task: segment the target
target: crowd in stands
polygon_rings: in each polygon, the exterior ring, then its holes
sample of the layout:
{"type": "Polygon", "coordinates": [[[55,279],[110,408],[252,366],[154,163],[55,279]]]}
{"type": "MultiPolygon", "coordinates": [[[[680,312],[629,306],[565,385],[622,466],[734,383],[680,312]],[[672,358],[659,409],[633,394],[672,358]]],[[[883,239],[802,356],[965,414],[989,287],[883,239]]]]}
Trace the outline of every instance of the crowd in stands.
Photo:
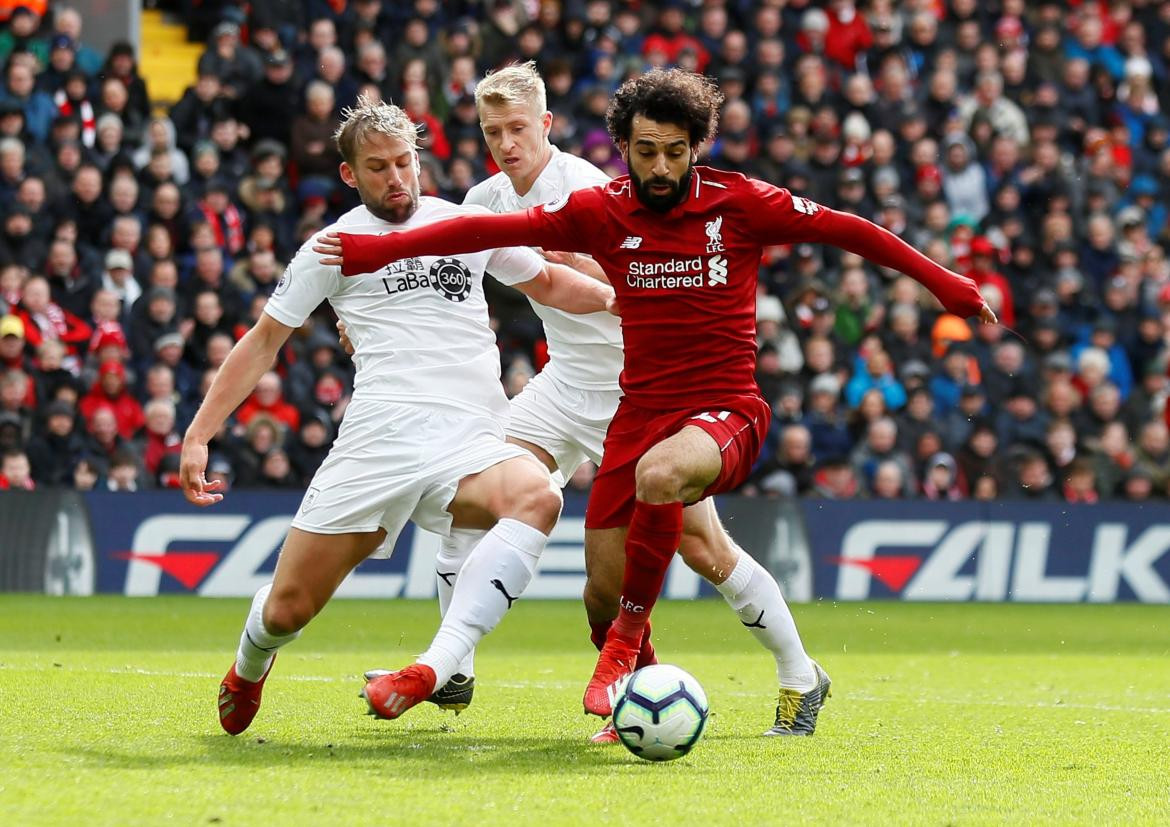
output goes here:
{"type": "MultiPolygon", "coordinates": [[[[1170,449],[1166,405],[1170,323],[1170,3],[1079,0],[786,0],[413,0],[186,0],[170,4],[205,45],[194,82],[177,102],[152,101],[132,44],[118,42],[103,55],[88,46],[77,10],[43,2],[13,5],[0,37],[0,487],[134,490],[175,485],[181,435],[220,363],[260,312],[301,242],[358,202],[336,175],[339,156],[330,138],[343,109],[361,94],[398,102],[421,127],[423,193],[459,201],[471,186],[496,171],[478,129],[473,93],[478,78],[509,62],[535,60],[547,84],[553,142],[620,176],[625,166],[603,127],[606,105],[621,81],[650,67],[675,66],[708,74],[726,95],[719,132],[700,162],[762,178],[816,201],[875,221],[941,263],[974,279],[1004,324],[987,327],[948,315],[914,281],[836,249],[803,245],[770,248],[759,270],[759,384],[775,410],[772,431],[745,493],[770,496],[1097,501],[1170,497],[1170,449]]],[[[323,305],[215,441],[209,472],[236,487],[301,488],[329,449],[352,391],[353,371],[323,305]]],[[[539,322],[515,292],[488,285],[507,392],[515,394],[547,358],[539,322]]]]}

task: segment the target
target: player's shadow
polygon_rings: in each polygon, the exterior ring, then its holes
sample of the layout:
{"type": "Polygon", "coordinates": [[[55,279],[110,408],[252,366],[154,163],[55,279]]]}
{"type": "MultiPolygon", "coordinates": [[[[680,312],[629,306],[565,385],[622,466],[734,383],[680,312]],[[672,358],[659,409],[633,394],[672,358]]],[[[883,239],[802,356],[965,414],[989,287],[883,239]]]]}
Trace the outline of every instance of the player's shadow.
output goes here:
{"type": "Polygon", "coordinates": [[[448,733],[435,728],[398,731],[352,731],[340,733],[334,742],[300,740],[289,737],[228,736],[217,734],[195,735],[162,755],[151,749],[140,754],[127,749],[69,748],[69,757],[105,768],[145,770],[202,765],[217,765],[244,768],[333,766],[381,768],[390,760],[402,765],[422,764],[427,775],[451,778],[500,774],[547,774],[549,766],[564,765],[583,770],[596,767],[599,771],[633,759],[622,747],[593,745],[576,738],[557,739],[517,736],[472,736],[448,733]]]}

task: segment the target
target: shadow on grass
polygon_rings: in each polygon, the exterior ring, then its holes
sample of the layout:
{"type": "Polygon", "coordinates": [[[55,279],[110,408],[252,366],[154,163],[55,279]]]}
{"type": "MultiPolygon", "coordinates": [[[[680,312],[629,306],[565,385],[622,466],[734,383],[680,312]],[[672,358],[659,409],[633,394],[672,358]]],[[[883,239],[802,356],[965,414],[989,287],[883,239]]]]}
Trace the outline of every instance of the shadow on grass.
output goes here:
{"type": "MultiPolygon", "coordinates": [[[[170,743],[164,755],[153,749],[136,752],[114,748],[74,748],[67,751],[70,760],[108,769],[167,770],[188,767],[265,768],[287,769],[344,766],[351,770],[392,768],[409,775],[415,773],[432,778],[456,778],[485,775],[543,775],[568,769],[586,773],[611,771],[616,766],[651,766],[653,762],[639,761],[619,745],[596,745],[575,736],[554,739],[538,736],[469,736],[442,731],[440,727],[418,727],[407,730],[376,730],[356,728],[340,732],[330,741],[283,736],[196,734],[170,743]]],[[[734,736],[711,735],[703,741],[731,741],[744,740],[734,736]]]]}

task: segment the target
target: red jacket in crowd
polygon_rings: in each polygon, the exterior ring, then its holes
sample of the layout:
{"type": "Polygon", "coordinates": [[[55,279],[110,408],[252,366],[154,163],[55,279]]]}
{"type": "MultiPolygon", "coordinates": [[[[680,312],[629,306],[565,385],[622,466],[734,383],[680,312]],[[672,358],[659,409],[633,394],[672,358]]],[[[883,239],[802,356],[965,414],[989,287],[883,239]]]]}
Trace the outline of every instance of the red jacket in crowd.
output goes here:
{"type": "Polygon", "coordinates": [[[138,401],[126,390],[125,370],[121,362],[110,360],[101,365],[98,378],[88,394],[81,399],[79,407],[83,417],[87,422],[98,408],[108,405],[113,411],[117,420],[119,434],[126,440],[132,439],[145,423],[144,413],[138,401]]]}

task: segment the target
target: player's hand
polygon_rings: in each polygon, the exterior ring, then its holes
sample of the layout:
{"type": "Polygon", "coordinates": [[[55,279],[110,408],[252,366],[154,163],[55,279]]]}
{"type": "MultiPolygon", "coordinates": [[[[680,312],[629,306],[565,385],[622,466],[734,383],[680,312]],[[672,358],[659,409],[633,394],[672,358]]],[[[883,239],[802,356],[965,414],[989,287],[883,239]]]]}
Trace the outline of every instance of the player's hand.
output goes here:
{"type": "Polygon", "coordinates": [[[336,323],[336,328],[338,332],[340,345],[347,355],[353,357],[355,350],[353,345],[347,334],[347,330],[345,324],[339,320],[336,323]]]}
{"type": "Polygon", "coordinates": [[[580,257],[577,253],[571,252],[545,250],[541,248],[536,248],[539,253],[548,261],[575,269],[579,270],[580,257]]]}
{"type": "Polygon", "coordinates": [[[198,442],[184,440],[180,462],[180,485],[186,499],[193,504],[203,507],[220,502],[223,498],[223,494],[218,492],[222,490],[222,482],[218,480],[208,482],[205,478],[205,471],[208,460],[208,450],[206,445],[198,442]]]}
{"type": "Polygon", "coordinates": [[[986,302],[984,302],[979,313],[979,318],[982,323],[987,324],[998,324],[998,318],[994,312],[986,302]]]}
{"type": "Polygon", "coordinates": [[[606,306],[606,310],[612,315],[619,317],[621,316],[620,307],[616,295],[612,295],[607,299],[606,306]]]}
{"type": "Polygon", "coordinates": [[[320,263],[326,266],[343,266],[343,251],[340,234],[336,232],[330,232],[319,236],[312,249],[323,256],[320,263]]]}

